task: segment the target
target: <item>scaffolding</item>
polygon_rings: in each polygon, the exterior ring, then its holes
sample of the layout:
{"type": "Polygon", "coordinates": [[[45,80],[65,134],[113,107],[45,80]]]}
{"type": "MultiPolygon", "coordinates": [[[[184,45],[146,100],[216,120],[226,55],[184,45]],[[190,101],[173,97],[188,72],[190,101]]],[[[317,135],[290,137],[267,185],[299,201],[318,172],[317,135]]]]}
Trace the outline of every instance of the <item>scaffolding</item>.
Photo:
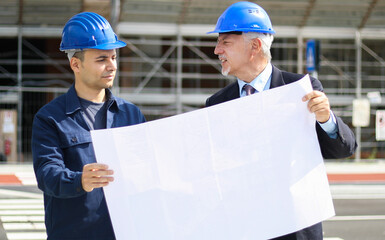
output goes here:
{"type": "MultiPolygon", "coordinates": [[[[213,24],[186,24],[186,19],[176,18],[175,23],[163,22],[150,22],[118,21],[118,10],[121,3],[122,14],[127,15],[133,11],[124,10],[131,1],[112,1],[109,10],[111,20],[122,40],[126,41],[127,47],[119,51],[119,71],[112,91],[117,95],[132,102],[140,107],[148,120],[153,120],[198,109],[204,106],[206,99],[215,92],[234,81],[234,77],[225,77],[220,74],[220,64],[213,52],[217,37],[205,34],[213,28],[213,24]]],[[[308,39],[318,39],[321,43],[321,66],[318,76],[330,101],[333,111],[352,127],[352,101],[357,98],[363,98],[369,93],[375,91],[385,94],[385,52],[383,45],[385,38],[385,29],[372,28],[308,26],[299,23],[299,26],[275,26],[276,34],[272,48],[273,64],[283,70],[301,73],[306,73],[305,60],[305,44],[308,39]]],[[[0,109],[17,109],[18,117],[17,124],[19,161],[30,161],[30,141],[33,116],[40,107],[66,91],[73,81],[73,75],[70,69],[65,55],[57,50],[60,43],[62,25],[66,17],[84,9],[84,1],[71,0],[72,6],[67,8],[68,12],[58,14],[53,25],[35,25],[36,19],[32,20],[30,24],[18,24],[18,19],[10,19],[8,25],[0,25],[0,81],[0,109]]],[[[353,128],[360,146],[355,158],[385,158],[385,144],[375,141],[375,124],[373,115],[370,126],[365,128],[353,128]]],[[[376,109],[383,109],[385,105],[385,98],[379,103],[372,104],[371,112],[374,116],[376,109]]],[[[365,15],[358,24],[364,24],[365,15]]],[[[15,1],[8,1],[9,7],[15,1]]],[[[33,8],[32,4],[26,7],[33,8]]]]}

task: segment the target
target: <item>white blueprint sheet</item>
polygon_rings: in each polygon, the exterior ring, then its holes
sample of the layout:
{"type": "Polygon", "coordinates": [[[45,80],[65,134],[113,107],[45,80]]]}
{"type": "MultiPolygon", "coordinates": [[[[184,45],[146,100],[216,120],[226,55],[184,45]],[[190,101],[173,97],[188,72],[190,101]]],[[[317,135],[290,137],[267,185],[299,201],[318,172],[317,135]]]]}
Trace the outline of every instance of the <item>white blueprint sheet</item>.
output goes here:
{"type": "Polygon", "coordinates": [[[175,116],[128,127],[91,131],[97,162],[108,164],[114,171],[115,181],[104,189],[115,233],[118,240],[240,240],[244,239],[263,240],[293,232],[322,221],[334,215],[334,209],[315,129],[315,117],[307,109],[307,102],[302,102],[302,97],[312,89],[308,75],[300,81],[225,103],[175,116]]]}

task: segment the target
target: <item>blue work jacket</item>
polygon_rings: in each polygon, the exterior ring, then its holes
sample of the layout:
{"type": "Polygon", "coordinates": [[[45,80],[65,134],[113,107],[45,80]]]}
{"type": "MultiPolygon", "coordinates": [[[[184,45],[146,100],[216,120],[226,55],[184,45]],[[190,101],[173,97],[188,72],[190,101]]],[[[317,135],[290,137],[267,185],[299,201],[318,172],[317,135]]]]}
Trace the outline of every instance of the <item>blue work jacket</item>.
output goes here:
{"type": "MultiPolygon", "coordinates": [[[[45,217],[46,230],[49,240],[59,239],[84,240],[107,240],[115,238],[102,187],[87,193],[83,190],[81,180],[83,165],[96,162],[93,146],[91,140],[90,129],[84,118],[75,88],[71,86],[67,93],[55,99],[40,109],[34,117],[32,133],[32,143],[33,163],[38,185],[44,193],[45,217]]],[[[109,89],[105,89],[110,97],[107,109],[107,128],[119,127],[143,123],[145,119],[138,107],[122,99],[113,97],[109,89]]]]}

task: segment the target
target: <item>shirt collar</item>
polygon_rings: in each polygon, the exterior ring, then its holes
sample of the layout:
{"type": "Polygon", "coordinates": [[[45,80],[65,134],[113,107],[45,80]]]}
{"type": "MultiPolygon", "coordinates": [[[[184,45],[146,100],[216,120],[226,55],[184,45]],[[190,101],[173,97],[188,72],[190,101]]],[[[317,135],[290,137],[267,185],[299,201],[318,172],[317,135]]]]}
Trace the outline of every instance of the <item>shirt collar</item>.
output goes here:
{"type": "Polygon", "coordinates": [[[265,69],[252,81],[253,82],[247,83],[237,78],[237,81],[239,86],[240,96],[242,96],[242,89],[244,85],[248,84],[255,88],[258,92],[259,92],[263,91],[269,88],[269,86],[266,86],[269,81],[271,77],[272,71],[272,65],[270,62],[266,65],[265,69]]]}
{"type": "MultiPolygon", "coordinates": [[[[67,90],[66,103],[66,112],[67,114],[71,114],[81,109],[81,107],[79,99],[75,89],[74,84],[69,88],[68,92],[67,90]]],[[[107,88],[106,91],[106,101],[109,101],[108,105],[108,109],[113,105],[115,105],[117,107],[116,99],[113,95],[110,89],[107,88]]]]}

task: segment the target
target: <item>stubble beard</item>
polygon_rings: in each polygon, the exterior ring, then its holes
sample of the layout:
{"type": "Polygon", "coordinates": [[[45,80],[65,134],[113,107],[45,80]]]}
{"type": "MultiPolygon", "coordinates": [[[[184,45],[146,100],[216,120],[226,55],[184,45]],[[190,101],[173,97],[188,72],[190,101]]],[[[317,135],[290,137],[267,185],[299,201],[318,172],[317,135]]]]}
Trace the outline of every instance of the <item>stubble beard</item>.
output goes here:
{"type": "MultiPolygon", "coordinates": [[[[110,80],[104,83],[104,88],[110,88],[114,85],[113,84],[116,76],[115,73],[112,79],[113,80],[110,80]]],[[[107,73],[106,75],[108,75],[107,73]]]]}

